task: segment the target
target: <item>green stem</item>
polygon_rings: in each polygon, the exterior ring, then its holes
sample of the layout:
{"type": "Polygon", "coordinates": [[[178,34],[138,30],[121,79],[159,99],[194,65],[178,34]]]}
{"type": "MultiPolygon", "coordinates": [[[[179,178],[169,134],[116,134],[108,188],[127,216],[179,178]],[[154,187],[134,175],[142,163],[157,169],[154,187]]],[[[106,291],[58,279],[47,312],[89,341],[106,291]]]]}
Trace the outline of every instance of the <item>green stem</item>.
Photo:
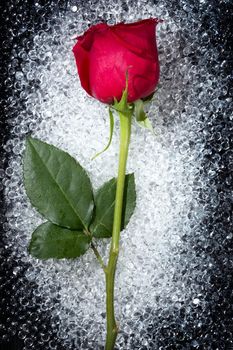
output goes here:
{"type": "MultiPolygon", "coordinates": [[[[106,267],[102,258],[92,240],[90,246],[94,253],[100,265],[104,271],[105,273],[106,271],[106,267]]],[[[86,227],[83,232],[92,239],[92,235],[91,234],[86,227]]]]}
{"type": "Polygon", "coordinates": [[[115,204],[114,215],[113,230],[111,246],[109,255],[109,259],[107,268],[105,272],[106,278],[106,305],[107,327],[107,334],[105,346],[105,350],[113,350],[119,329],[115,319],[114,308],[114,285],[115,275],[119,251],[119,245],[121,226],[122,216],[123,200],[124,192],[125,176],[128,151],[130,140],[132,115],[125,115],[119,112],[120,122],[120,147],[119,162],[117,184],[115,204]]]}
{"type": "Polygon", "coordinates": [[[106,267],[101,256],[98,251],[93,242],[91,242],[91,248],[93,251],[100,265],[104,271],[105,273],[106,271],[106,267]]]}

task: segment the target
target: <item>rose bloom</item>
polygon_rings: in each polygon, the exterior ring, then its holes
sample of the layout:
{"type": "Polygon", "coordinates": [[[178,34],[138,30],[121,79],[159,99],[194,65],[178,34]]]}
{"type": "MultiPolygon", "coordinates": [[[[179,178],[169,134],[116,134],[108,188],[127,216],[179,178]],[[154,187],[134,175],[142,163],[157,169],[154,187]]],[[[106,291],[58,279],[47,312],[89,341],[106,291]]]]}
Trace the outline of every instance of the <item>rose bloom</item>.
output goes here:
{"type": "Polygon", "coordinates": [[[159,65],[155,33],[156,25],[160,20],[151,18],[128,24],[122,23],[114,25],[109,25],[102,23],[91,26],[83,35],[79,36],[76,44],[73,48],[81,84],[88,94],[102,102],[110,104],[114,102],[114,96],[119,102],[126,85],[126,72],[128,72],[128,102],[133,102],[139,99],[147,97],[154,92],[159,79],[159,65]]]}

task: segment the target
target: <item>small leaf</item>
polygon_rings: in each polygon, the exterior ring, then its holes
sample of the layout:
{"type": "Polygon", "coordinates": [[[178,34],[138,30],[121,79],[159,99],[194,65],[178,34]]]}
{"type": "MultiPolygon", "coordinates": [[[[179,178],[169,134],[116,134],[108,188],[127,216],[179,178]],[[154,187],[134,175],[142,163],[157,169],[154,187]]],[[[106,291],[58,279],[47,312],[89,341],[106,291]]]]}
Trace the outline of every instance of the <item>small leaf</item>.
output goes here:
{"type": "Polygon", "coordinates": [[[140,100],[138,100],[134,102],[135,108],[134,108],[136,120],[140,127],[146,128],[154,132],[153,127],[151,123],[144,110],[144,106],[145,102],[143,102],[143,100],[138,99],[140,100]]]}
{"type": "Polygon", "coordinates": [[[138,121],[138,124],[142,127],[148,129],[154,133],[154,130],[151,122],[148,117],[145,117],[147,118],[142,121],[138,121]]]}
{"type": "Polygon", "coordinates": [[[73,229],[79,229],[88,226],[91,220],[94,205],[91,184],[88,175],[78,162],[67,153],[53,146],[46,143],[30,137],[27,140],[26,149],[24,157],[24,181],[27,194],[33,206],[47,219],[53,223],[73,229]]]}
{"type": "Polygon", "coordinates": [[[135,108],[134,110],[135,112],[136,121],[139,122],[144,121],[147,117],[144,111],[144,102],[140,99],[134,102],[135,108]]]}
{"type": "Polygon", "coordinates": [[[37,258],[42,259],[47,259],[51,258],[62,259],[64,258],[69,259],[78,257],[82,255],[86,252],[89,247],[90,242],[91,238],[87,236],[82,232],[78,231],[72,231],[62,227],[46,222],[41,225],[33,232],[29,247],[29,251],[31,255],[37,258]]]}
{"type": "Polygon", "coordinates": [[[111,144],[113,134],[114,124],[114,117],[112,112],[110,108],[109,109],[110,126],[110,135],[108,143],[104,149],[100,152],[95,155],[92,159],[93,160],[97,157],[103,153],[108,149],[111,144]]]}
{"type": "MultiPolygon", "coordinates": [[[[116,188],[116,178],[113,178],[104,184],[97,192],[95,198],[95,206],[96,204],[94,219],[90,227],[90,230],[93,235],[98,238],[108,238],[112,236],[112,232],[114,213],[115,202],[116,188]]],[[[135,208],[136,202],[136,196],[134,174],[128,174],[125,179],[124,202],[122,216],[122,230],[127,225],[132,215],[135,208]]]]}

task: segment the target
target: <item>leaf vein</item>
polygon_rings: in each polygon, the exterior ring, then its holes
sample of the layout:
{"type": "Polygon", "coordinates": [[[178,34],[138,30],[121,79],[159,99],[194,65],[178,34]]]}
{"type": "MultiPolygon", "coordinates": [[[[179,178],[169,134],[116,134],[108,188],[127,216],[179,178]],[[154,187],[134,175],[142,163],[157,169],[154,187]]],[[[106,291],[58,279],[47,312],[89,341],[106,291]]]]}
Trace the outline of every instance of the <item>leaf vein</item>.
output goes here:
{"type": "MultiPolygon", "coordinates": [[[[72,204],[69,200],[62,188],[53,176],[49,169],[46,165],[46,164],[43,160],[43,158],[42,158],[33,144],[33,143],[30,142],[30,144],[36,153],[40,161],[44,167],[47,171],[51,178],[57,186],[61,192],[66,201],[71,208],[74,213],[78,218],[80,220],[84,227],[86,227],[86,226],[82,220],[79,216],[79,215],[76,211],[72,204]]],[[[51,155],[51,152],[49,152],[49,159],[51,155]]],[[[79,199],[80,201],[80,198],[79,199]]]]}

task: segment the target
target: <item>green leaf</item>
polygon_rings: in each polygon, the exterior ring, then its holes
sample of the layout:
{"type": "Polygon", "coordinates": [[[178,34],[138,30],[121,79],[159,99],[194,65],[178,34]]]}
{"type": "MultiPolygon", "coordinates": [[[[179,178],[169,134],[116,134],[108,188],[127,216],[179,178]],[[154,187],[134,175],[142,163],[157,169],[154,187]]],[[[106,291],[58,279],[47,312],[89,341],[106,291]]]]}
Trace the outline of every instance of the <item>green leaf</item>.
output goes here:
{"type": "Polygon", "coordinates": [[[86,252],[89,247],[90,242],[91,238],[87,236],[82,232],[78,231],[72,231],[62,227],[53,224],[49,222],[46,222],[41,225],[33,232],[29,247],[29,251],[31,255],[37,258],[42,259],[47,259],[52,258],[61,259],[65,258],[69,259],[78,257],[82,255],[86,252]]]}
{"type": "Polygon", "coordinates": [[[154,130],[151,122],[148,117],[145,117],[147,118],[142,121],[138,121],[138,124],[142,127],[148,129],[154,133],[154,130]]]}
{"type": "MultiPolygon", "coordinates": [[[[116,189],[116,178],[113,178],[104,184],[97,192],[95,196],[95,206],[96,204],[94,219],[90,227],[90,230],[93,235],[98,238],[108,238],[112,236],[112,232],[113,224],[115,201],[116,189]]],[[[136,203],[136,198],[135,183],[134,174],[127,174],[125,180],[125,185],[122,218],[122,225],[121,229],[125,228],[129,221],[134,211],[136,203]]]]}
{"type": "Polygon", "coordinates": [[[109,109],[110,126],[110,134],[108,143],[104,149],[100,152],[95,155],[92,159],[93,160],[100,155],[106,151],[109,147],[111,145],[113,133],[114,125],[114,117],[112,112],[110,108],[109,109]]]}
{"type": "Polygon", "coordinates": [[[144,121],[147,117],[145,112],[144,111],[144,103],[141,99],[134,101],[135,108],[134,110],[136,119],[138,123],[139,122],[144,121]]]}
{"type": "Polygon", "coordinates": [[[146,128],[153,132],[154,132],[152,124],[146,114],[144,110],[144,106],[145,102],[142,100],[140,99],[134,102],[135,109],[134,107],[134,109],[136,120],[140,127],[146,128]]]}
{"type": "Polygon", "coordinates": [[[84,227],[88,227],[92,217],[93,208],[94,204],[91,184],[88,175],[78,162],[67,153],[51,145],[33,138],[29,137],[26,144],[26,149],[24,157],[24,182],[27,194],[33,206],[47,219],[55,224],[73,229],[79,229],[84,227]]]}

